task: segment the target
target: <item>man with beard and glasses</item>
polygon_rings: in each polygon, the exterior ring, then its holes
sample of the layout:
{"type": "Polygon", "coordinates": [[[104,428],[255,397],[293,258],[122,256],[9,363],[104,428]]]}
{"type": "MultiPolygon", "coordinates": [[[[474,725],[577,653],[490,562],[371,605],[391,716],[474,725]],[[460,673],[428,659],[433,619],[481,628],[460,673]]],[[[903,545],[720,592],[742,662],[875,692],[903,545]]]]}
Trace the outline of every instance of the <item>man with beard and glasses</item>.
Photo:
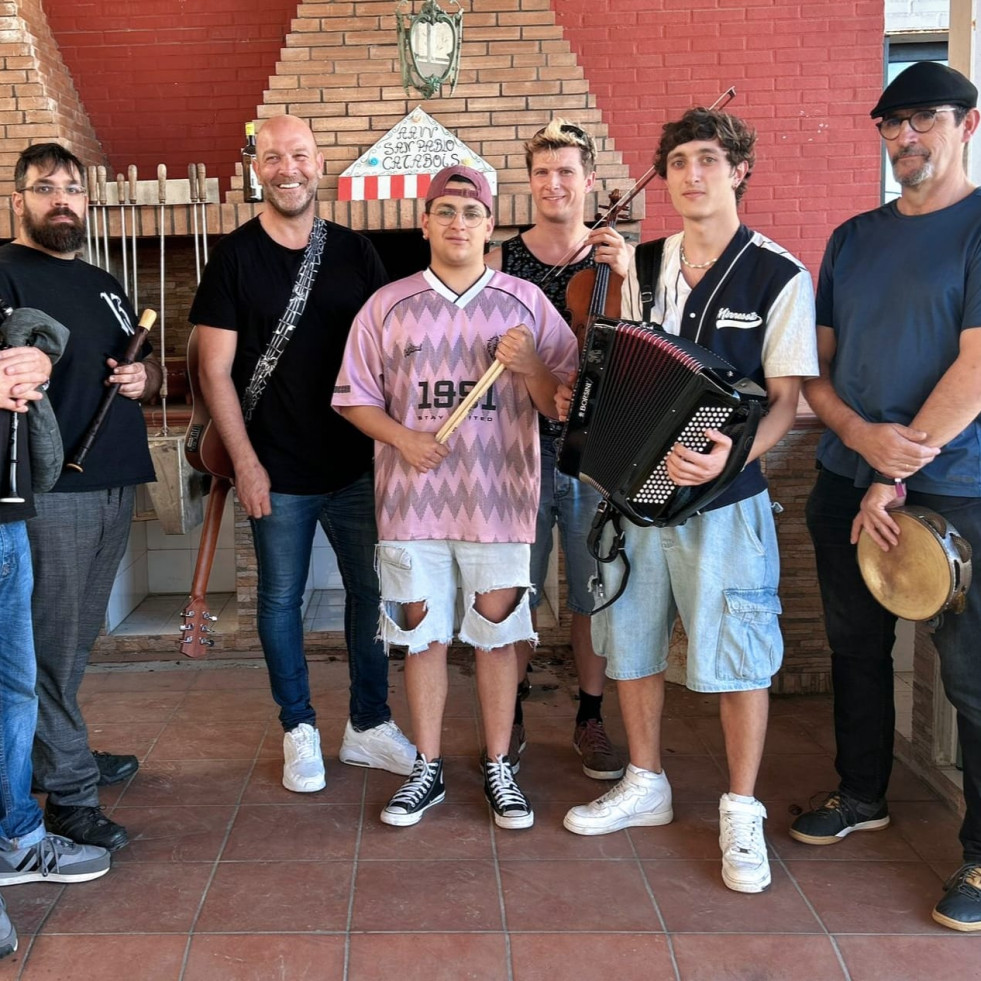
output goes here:
{"type": "MultiPolygon", "coordinates": [[[[805,384],[805,395],[828,429],[818,445],[818,478],[807,505],[808,526],[814,543],[831,655],[839,787],[817,808],[800,815],[789,829],[792,838],[814,845],[834,844],[854,831],[879,831],[890,823],[886,797],[892,763],[895,720],[892,654],[896,617],[878,605],[860,578],[855,546],[862,530],[885,552],[898,543],[900,530],[889,510],[905,502],[941,513],[978,554],[981,542],[981,196],[964,171],[964,148],[979,126],[976,87],[960,73],[936,62],[920,62],[903,71],[885,90],[872,111],[902,193],[896,201],[853,218],[834,231],[826,251],[818,283],[817,312],[820,377],[805,384]]],[[[981,931],[981,674],[976,643],[981,631],[981,596],[976,588],[966,594],[966,608],[960,615],[944,614],[934,632],[946,694],[957,710],[966,810],[960,834],[964,862],[948,882],[932,918],[959,931],[981,931]]]]}
{"type": "Polygon", "coordinates": [[[388,660],[376,637],[379,597],[374,565],[375,527],[371,441],[331,410],[329,393],[339,369],[351,323],[365,300],[388,280],[376,250],[366,238],[330,221],[315,225],[317,186],[325,164],[307,123],[286,114],[266,121],[258,134],[255,167],[264,192],[263,213],[224,238],[213,251],[190,312],[199,345],[202,390],[212,417],[233,461],[237,496],[251,523],[258,565],[257,626],[284,732],[284,787],[295,792],[315,792],[325,787],[325,774],[303,645],[302,602],[318,522],[334,549],[345,590],[345,636],[349,657],[350,691],[349,716],[339,753],[341,762],[409,774],[415,761],[415,749],[393,721],[388,703],[388,660]],[[285,311],[312,235],[324,232],[323,250],[307,304],[247,424],[241,399],[285,311]]]}
{"type": "Polygon", "coordinates": [[[107,384],[119,384],[119,392],[86,459],[83,474],[66,470],[51,491],[36,498],[37,515],[27,526],[34,561],[33,626],[37,660],[38,721],[33,754],[35,788],[47,794],[44,816],[49,831],[77,842],[115,850],[128,842],[126,830],[105,816],[99,807],[98,786],[119,782],[137,771],[136,757],[92,752],[77,696],[91,648],[103,624],[111,588],[128,539],[136,485],[155,479],[140,402],[158,392],[163,377],[146,344],[135,364],[119,363],[136,329],[137,318],[116,278],[76,257],[84,242],[87,201],[81,162],[63,146],[47,142],[26,148],[15,165],[12,203],[19,230],[14,241],[0,249],[0,295],[7,305],[38,308],[68,327],[71,339],[51,375],[49,393],[68,458],[75,451],[97,410],[107,384]]]}

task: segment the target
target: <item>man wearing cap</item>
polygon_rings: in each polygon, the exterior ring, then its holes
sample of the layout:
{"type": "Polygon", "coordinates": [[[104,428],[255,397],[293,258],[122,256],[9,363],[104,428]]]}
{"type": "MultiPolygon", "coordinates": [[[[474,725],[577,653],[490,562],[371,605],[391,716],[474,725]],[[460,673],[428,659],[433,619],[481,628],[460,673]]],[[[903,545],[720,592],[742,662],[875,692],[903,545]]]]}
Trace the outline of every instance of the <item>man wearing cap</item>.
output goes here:
{"type": "Polygon", "coordinates": [[[340,762],[408,774],[416,752],[392,719],[388,701],[388,661],[375,636],[378,596],[373,560],[375,540],[371,442],[332,413],[323,391],[338,371],[352,318],[363,302],[388,279],[377,253],[366,237],[316,217],[316,193],[324,162],[308,124],[288,114],[268,119],[259,132],[255,165],[266,203],[261,214],[223,239],[213,251],[189,314],[197,332],[202,389],[210,412],[234,464],[236,493],[251,522],[257,561],[257,626],[284,735],[283,785],[292,792],[315,792],[325,787],[325,772],[303,645],[302,604],[316,528],[319,522],[334,550],[345,589],[345,639],[348,649],[350,686],[349,715],[339,753],[340,762]],[[271,338],[283,336],[284,323],[305,281],[310,295],[246,425],[242,404],[260,357],[267,354],[271,338]],[[323,243],[321,254],[306,261],[313,238],[323,243]],[[313,269],[312,281],[300,272],[313,269]]]}
{"type": "MultiPolygon", "coordinates": [[[[822,374],[805,385],[806,397],[828,429],[818,445],[818,478],[807,506],[808,525],[814,543],[832,661],[839,788],[818,807],[796,818],[790,836],[812,845],[833,844],[854,831],[879,831],[890,823],[886,794],[891,770],[895,719],[892,657],[896,617],[879,606],[862,583],[854,546],[863,531],[885,551],[897,543],[900,530],[888,510],[905,502],[940,512],[981,555],[981,260],[981,192],[967,179],[963,149],[978,128],[977,89],[962,74],[936,62],[920,62],[903,71],[885,90],[871,114],[885,143],[902,196],[894,202],[851,219],[833,232],[821,269],[817,297],[818,343],[822,374]]],[[[981,632],[981,595],[974,589],[961,615],[944,614],[934,632],[946,694],[956,709],[962,752],[966,811],[960,835],[965,863],[952,876],[932,915],[938,923],[962,931],[981,931],[981,673],[976,644],[981,632]]]]}
{"type": "Polygon", "coordinates": [[[397,826],[415,825],[427,809],[445,799],[440,732],[447,693],[447,646],[453,636],[458,587],[463,593],[463,615],[457,636],[475,648],[476,674],[487,756],[483,763],[484,792],[499,828],[528,828],[534,823],[533,810],[515,780],[508,755],[517,680],[516,642],[535,640],[529,607],[530,543],[534,540],[539,488],[538,411],[554,414],[554,391],[576,364],[576,346],[572,332],[536,286],[484,266],[484,248],[493,228],[491,188],[482,173],[459,165],[437,173],[428,190],[421,229],[431,248],[430,268],[378,290],[354,320],[332,402],[339,413],[376,441],[376,509],[380,540],[377,557],[383,605],[378,627],[385,644],[406,646],[406,688],[418,754],[413,772],[381,813],[382,822],[397,826]],[[506,368],[444,443],[436,438],[443,425],[495,361],[506,368]]]}

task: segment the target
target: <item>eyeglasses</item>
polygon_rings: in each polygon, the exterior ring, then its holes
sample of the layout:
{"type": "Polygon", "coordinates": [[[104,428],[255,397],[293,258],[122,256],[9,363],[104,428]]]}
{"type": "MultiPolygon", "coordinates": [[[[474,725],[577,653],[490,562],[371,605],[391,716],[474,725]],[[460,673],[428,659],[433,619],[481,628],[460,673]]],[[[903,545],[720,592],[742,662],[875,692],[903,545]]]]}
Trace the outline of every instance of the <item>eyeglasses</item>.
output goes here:
{"type": "Polygon", "coordinates": [[[920,134],[926,133],[933,129],[936,123],[936,118],[939,113],[955,113],[957,109],[949,107],[917,110],[906,116],[888,116],[876,124],[882,138],[888,140],[896,139],[900,135],[903,123],[907,121],[913,131],[920,134]]]}
{"type": "Polygon", "coordinates": [[[460,211],[448,206],[443,206],[429,212],[440,225],[448,226],[454,223],[458,216],[462,216],[465,227],[474,228],[487,219],[486,211],[482,208],[474,207],[468,207],[460,211]]]}
{"type": "Polygon", "coordinates": [[[77,197],[86,194],[86,188],[78,184],[71,184],[66,186],[62,186],[45,183],[41,183],[31,186],[27,186],[16,189],[21,193],[29,191],[40,197],[49,197],[59,193],[63,193],[70,197],[77,197]]]}

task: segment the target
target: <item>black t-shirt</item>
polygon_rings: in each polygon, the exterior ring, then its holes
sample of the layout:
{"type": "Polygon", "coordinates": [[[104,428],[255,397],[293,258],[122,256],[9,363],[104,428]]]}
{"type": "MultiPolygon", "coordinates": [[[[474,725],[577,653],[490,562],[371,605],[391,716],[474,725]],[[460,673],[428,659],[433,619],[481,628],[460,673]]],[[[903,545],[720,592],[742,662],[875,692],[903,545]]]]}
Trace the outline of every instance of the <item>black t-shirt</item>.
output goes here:
{"type": "MultiPolygon", "coordinates": [[[[292,494],[316,494],[334,491],[349,485],[372,466],[373,443],[330,408],[331,395],[352,321],[367,299],[388,280],[385,270],[372,244],[364,237],[330,221],[319,269],[304,311],[256,407],[248,429],[253,448],[269,474],[274,492],[292,494]]],[[[240,396],[246,390],[256,365],[285,310],[304,252],[285,248],[268,236],[257,217],[220,240],[211,253],[189,315],[192,323],[237,331],[238,339],[231,377],[240,396]]]]}
{"type": "MultiPolygon", "coordinates": [[[[28,449],[28,428],[26,414],[19,414],[17,433],[17,449],[16,488],[19,496],[25,499],[23,504],[0,503],[0,524],[22,521],[34,516],[35,512],[31,487],[31,478],[28,449]]],[[[11,424],[14,414],[5,410],[0,410],[0,498],[11,496],[11,468],[10,463],[11,435],[11,424]]]]}
{"type": "MultiPolygon", "coordinates": [[[[138,322],[121,285],[110,274],[80,259],[62,260],[35,249],[12,243],[0,248],[0,295],[11,307],[36,307],[62,323],[70,332],[70,340],[52,373],[48,395],[57,418],[67,460],[71,459],[86,433],[106,391],[105,382],[110,373],[106,358],[122,359],[138,322]]],[[[93,491],[154,481],[155,477],[147,441],[146,427],[139,402],[116,396],[84,463],[84,474],[66,469],[51,492],[93,491]]],[[[141,360],[151,352],[150,344],[143,345],[141,360]]]]}

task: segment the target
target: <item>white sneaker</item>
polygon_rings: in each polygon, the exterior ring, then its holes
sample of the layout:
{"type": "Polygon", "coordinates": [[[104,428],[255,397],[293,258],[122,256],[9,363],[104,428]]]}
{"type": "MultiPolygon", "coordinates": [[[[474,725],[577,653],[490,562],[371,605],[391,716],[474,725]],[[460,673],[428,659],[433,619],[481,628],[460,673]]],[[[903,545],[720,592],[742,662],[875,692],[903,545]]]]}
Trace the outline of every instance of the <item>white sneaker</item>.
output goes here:
{"type": "Polygon", "coordinates": [[[670,823],[673,819],[671,788],[665,774],[642,770],[629,763],[623,777],[610,791],[589,804],[575,806],[568,811],[563,821],[564,828],[580,835],[600,835],[635,826],[658,826],[670,823]]]}
{"type": "Polygon", "coordinates": [[[758,893],[770,886],[771,878],[763,829],[763,820],[767,815],[764,806],[756,800],[749,804],[731,799],[728,794],[723,794],[720,800],[720,846],[723,855],[722,870],[723,881],[729,889],[744,893],[758,893]]]}
{"type": "Polygon", "coordinates": [[[359,732],[354,729],[349,718],[339,752],[340,761],[347,764],[380,769],[406,776],[412,773],[416,758],[416,748],[402,732],[394,721],[390,720],[372,728],[359,732]]]}
{"type": "Polygon", "coordinates": [[[284,734],[284,761],[283,784],[286,789],[296,792],[313,792],[321,790],[326,786],[325,771],[321,750],[319,730],[306,723],[302,723],[284,734]]]}

